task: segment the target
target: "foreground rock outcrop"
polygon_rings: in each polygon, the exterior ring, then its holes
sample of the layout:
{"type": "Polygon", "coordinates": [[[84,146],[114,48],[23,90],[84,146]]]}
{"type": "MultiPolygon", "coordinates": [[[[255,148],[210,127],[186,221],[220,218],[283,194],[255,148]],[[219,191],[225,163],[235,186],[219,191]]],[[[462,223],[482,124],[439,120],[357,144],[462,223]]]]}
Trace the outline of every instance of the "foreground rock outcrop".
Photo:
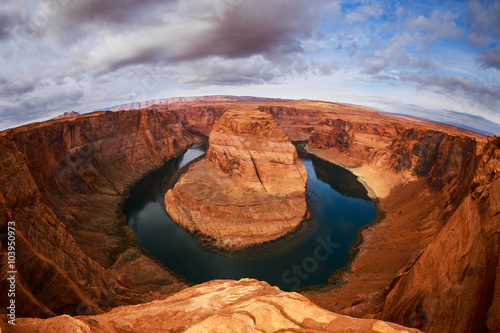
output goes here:
{"type": "Polygon", "coordinates": [[[191,333],[224,332],[298,332],[373,332],[382,333],[387,332],[416,333],[421,331],[379,320],[367,319],[358,319],[329,312],[313,304],[304,297],[296,293],[286,293],[263,282],[247,279],[237,281],[216,280],[189,288],[163,300],[134,306],[119,307],[103,315],[71,317],[66,315],[44,320],[38,319],[20,319],[12,332],[37,332],[41,333],[92,332],[108,333],[113,332],[181,332],[191,333]]]}
{"type": "Polygon", "coordinates": [[[165,196],[165,205],[168,213],[174,221],[194,234],[201,233],[210,244],[219,248],[230,249],[238,249],[276,239],[296,229],[306,214],[305,188],[307,181],[307,173],[298,156],[295,148],[271,115],[254,110],[231,110],[226,112],[212,131],[209,140],[209,149],[205,159],[191,166],[189,170],[165,196]]]}

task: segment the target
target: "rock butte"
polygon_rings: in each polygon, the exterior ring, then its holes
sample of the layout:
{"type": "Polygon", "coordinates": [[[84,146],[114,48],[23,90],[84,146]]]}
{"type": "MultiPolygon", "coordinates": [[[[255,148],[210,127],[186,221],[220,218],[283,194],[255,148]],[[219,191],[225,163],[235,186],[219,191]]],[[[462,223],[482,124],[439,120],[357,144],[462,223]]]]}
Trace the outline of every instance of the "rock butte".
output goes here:
{"type": "Polygon", "coordinates": [[[307,210],[305,191],[307,180],[307,173],[298,156],[295,148],[270,114],[250,109],[226,111],[210,133],[208,150],[206,158],[191,166],[174,187],[165,194],[165,206],[168,213],[175,222],[196,235],[201,235],[210,245],[228,250],[235,250],[276,239],[296,229],[303,219],[307,210]]]}
{"type": "MultiPolygon", "coordinates": [[[[149,105],[147,109],[95,113],[23,126],[0,133],[0,229],[5,234],[7,220],[16,221],[16,243],[18,274],[16,297],[18,317],[50,317],[56,314],[87,315],[109,311],[94,318],[61,316],[49,319],[23,319],[18,321],[33,331],[67,331],[64,325],[97,325],[94,321],[107,323],[117,312],[117,325],[122,325],[119,317],[130,318],[130,326],[154,319],[156,325],[175,325],[171,316],[154,316],[160,305],[172,304],[193,292],[185,284],[135,247],[117,209],[128,188],[146,173],[186,150],[196,138],[187,130],[208,135],[226,110],[256,108],[273,116],[290,140],[308,140],[307,150],[322,158],[350,169],[365,185],[380,208],[380,221],[361,231],[362,243],[348,270],[332,279],[326,287],[301,294],[324,309],[352,316],[392,321],[429,332],[500,332],[500,268],[498,264],[500,239],[500,137],[488,137],[422,119],[386,114],[359,107],[316,101],[298,101],[217,96],[198,99],[180,99],[163,104],[149,105]],[[142,309],[134,320],[128,314],[142,309]],[[112,250],[119,255],[111,260],[108,253],[112,250]],[[128,250],[124,251],[118,244],[128,244],[128,250]],[[144,303],[133,308],[126,305],[144,303]]],[[[208,304],[199,304],[198,309],[210,307],[210,313],[197,321],[186,321],[184,330],[201,322],[205,331],[214,330],[228,318],[241,318],[243,328],[246,317],[239,312],[224,313],[223,308],[231,308],[216,296],[208,304]]],[[[227,294],[229,301],[247,293],[241,283],[214,281],[200,286],[204,293],[227,294]]],[[[3,245],[0,249],[0,318],[6,322],[7,290],[6,275],[7,253],[3,245]]],[[[314,304],[303,302],[300,310],[309,316],[299,325],[316,325],[332,314],[315,311],[314,304]]],[[[374,332],[390,332],[394,326],[383,321],[371,322],[374,332]]],[[[256,301],[252,315],[260,318],[269,301],[256,301]]],[[[283,304],[273,303],[288,320],[300,318],[290,314],[283,304]]],[[[364,331],[365,326],[357,330],[353,320],[347,324],[355,331],[364,331]]],[[[3,324],[4,332],[13,329],[3,324]]]]}

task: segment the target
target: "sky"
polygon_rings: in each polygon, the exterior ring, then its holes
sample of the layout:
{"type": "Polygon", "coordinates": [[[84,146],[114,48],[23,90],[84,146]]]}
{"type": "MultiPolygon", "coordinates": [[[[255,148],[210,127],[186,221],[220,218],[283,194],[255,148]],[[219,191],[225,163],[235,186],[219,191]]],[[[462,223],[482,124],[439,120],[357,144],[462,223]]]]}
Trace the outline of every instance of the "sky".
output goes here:
{"type": "Polygon", "coordinates": [[[451,113],[459,119],[464,114],[500,123],[500,1],[427,1],[245,0],[3,0],[0,5],[0,130],[52,118],[67,111],[88,112],[114,105],[160,98],[211,95],[228,95],[312,99],[363,105],[392,112],[421,114],[445,122],[451,113]]]}

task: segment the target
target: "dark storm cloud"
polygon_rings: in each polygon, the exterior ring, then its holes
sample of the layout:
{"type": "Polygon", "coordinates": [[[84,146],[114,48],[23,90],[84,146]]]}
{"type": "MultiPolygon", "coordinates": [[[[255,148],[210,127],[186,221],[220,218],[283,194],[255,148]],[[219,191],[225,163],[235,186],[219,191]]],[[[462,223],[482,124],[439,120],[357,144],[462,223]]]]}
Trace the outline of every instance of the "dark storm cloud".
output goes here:
{"type": "Polygon", "coordinates": [[[0,3],[0,41],[4,41],[11,38],[15,38],[16,30],[21,23],[21,6],[14,1],[7,0],[0,3]]]}
{"type": "Polygon", "coordinates": [[[486,51],[478,57],[478,61],[485,67],[492,67],[500,70],[500,45],[498,45],[494,48],[490,49],[486,51]]]}
{"type": "Polygon", "coordinates": [[[32,121],[38,119],[42,116],[45,117],[45,120],[60,114],[60,110],[70,111],[75,102],[81,99],[84,95],[83,91],[74,89],[69,91],[62,91],[39,97],[24,96],[21,98],[18,96],[12,96],[13,102],[5,105],[1,104],[6,100],[0,100],[0,128],[4,129],[7,128],[24,123],[28,120],[32,121]]]}
{"type": "MultiPolygon", "coordinates": [[[[286,1],[246,1],[226,9],[223,14],[210,16],[201,20],[190,18],[194,33],[170,28],[167,23],[165,31],[160,40],[154,40],[136,49],[130,56],[123,59],[111,59],[108,65],[109,70],[115,70],[125,66],[138,64],[164,62],[168,63],[190,61],[216,56],[226,59],[245,58],[259,54],[263,55],[268,59],[274,59],[278,61],[288,54],[302,52],[301,41],[305,38],[310,37],[313,30],[318,24],[321,13],[321,5],[313,10],[309,8],[307,3],[286,1]]],[[[216,15],[217,8],[211,8],[216,15]]]]}
{"type": "Polygon", "coordinates": [[[199,58],[208,55],[216,55],[231,58],[244,57],[260,53],[269,55],[276,54],[282,55],[303,50],[299,41],[304,38],[310,37],[313,30],[317,25],[321,13],[319,8],[311,9],[310,4],[304,2],[276,1],[244,1],[232,10],[228,10],[222,20],[215,20],[213,27],[207,31],[204,37],[200,39],[200,43],[192,48],[185,57],[192,58],[199,58]]]}
{"type": "Polygon", "coordinates": [[[6,13],[1,13],[0,11],[0,40],[9,38],[11,36],[11,32],[13,28],[13,21],[10,16],[6,13]]]}
{"type": "Polygon", "coordinates": [[[27,93],[32,92],[41,84],[33,79],[28,79],[23,81],[19,80],[15,82],[10,82],[4,78],[0,77],[0,96],[6,97],[11,96],[22,95],[27,93]]]}
{"type": "Polygon", "coordinates": [[[493,0],[482,1],[478,0],[471,0],[468,4],[468,8],[465,17],[470,25],[470,32],[468,37],[469,41],[473,46],[480,47],[488,46],[492,43],[497,42],[500,35],[500,2],[493,0]]]}
{"type": "Polygon", "coordinates": [[[207,2],[199,0],[169,1],[151,0],[146,1],[130,0],[119,2],[108,0],[70,1],[57,8],[53,8],[51,20],[44,29],[44,33],[64,45],[72,45],[93,36],[95,43],[90,45],[91,49],[82,48],[82,52],[92,53],[85,65],[86,70],[96,77],[135,65],[154,64],[171,65],[213,57],[220,57],[224,59],[242,59],[257,55],[261,55],[277,63],[290,54],[303,52],[302,41],[311,36],[331,2],[316,0],[307,2],[284,0],[259,0],[253,1],[231,0],[219,0],[207,2]]]}
{"type": "Polygon", "coordinates": [[[74,0],[62,5],[62,9],[61,13],[67,21],[76,24],[80,24],[94,22],[109,24],[120,24],[143,23],[151,22],[152,18],[155,18],[158,13],[158,9],[163,10],[170,4],[178,3],[178,0],[124,0],[120,1],[112,0],[88,0],[84,1],[78,0],[74,0]]]}

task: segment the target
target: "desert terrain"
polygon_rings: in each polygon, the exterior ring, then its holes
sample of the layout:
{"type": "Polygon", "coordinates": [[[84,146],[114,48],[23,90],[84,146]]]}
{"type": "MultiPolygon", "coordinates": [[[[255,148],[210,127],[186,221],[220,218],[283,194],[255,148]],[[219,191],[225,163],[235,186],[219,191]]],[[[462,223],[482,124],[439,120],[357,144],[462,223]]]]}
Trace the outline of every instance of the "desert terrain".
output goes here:
{"type": "MultiPolygon", "coordinates": [[[[135,109],[87,113],[19,127],[0,132],[0,226],[6,235],[9,221],[16,222],[16,326],[8,325],[8,250],[2,245],[0,293],[2,330],[9,332],[139,332],[168,331],[204,332],[228,330],[274,332],[284,328],[289,331],[438,332],[500,332],[500,175],[500,137],[484,135],[424,119],[382,113],[362,107],[319,101],[220,97],[172,100],[135,109]],[[236,183],[270,204],[247,215],[247,220],[262,221],[288,205],[286,221],[296,221],[279,230],[255,226],[260,233],[253,242],[257,243],[283,236],[300,222],[306,212],[303,187],[307,179],[297,161],[295,147],[289,142],[301,142],[304,151],[350,170],[366,188],[377,209],[377,219],[359,231],[358,244],[347,266],[333,275],[326,284],[286,293],[261,281],[246,279],[240,281],[220,280],[193,286],[140,249],[131,230],[126,227],[121,207],[130,190],[142,177],[185,151],[203,137],[210,137],[207,159],[194,165],[165,198],[166,205],[185,222],[187,212],[194,212],[206,226],[207,211],[220,213],[219,224],[231,214],[245,217],[244,197],[232,208],[226,199],[212,202],[201,198],[203,205],[195,202],[209,170],[215,176],[216,192],[232,191],[236,183]],[[241,152],[231,137],[245,137],[251,158],[241,152]],[[252,117],[261,117],[272,126],[251,131],[252,117]],[[230,115],[247,114],[246,121],[228,121],[230,115]],[[198,187],[189,194],[186,189],[195,182],[198,187]],[[258,134],[267,133],[265,143],[258,134]]],[[[250,243],[253,234],[229,227],[223,235],[198,226],[199,230],[222,240],[239,237],[250,243]]]]}

